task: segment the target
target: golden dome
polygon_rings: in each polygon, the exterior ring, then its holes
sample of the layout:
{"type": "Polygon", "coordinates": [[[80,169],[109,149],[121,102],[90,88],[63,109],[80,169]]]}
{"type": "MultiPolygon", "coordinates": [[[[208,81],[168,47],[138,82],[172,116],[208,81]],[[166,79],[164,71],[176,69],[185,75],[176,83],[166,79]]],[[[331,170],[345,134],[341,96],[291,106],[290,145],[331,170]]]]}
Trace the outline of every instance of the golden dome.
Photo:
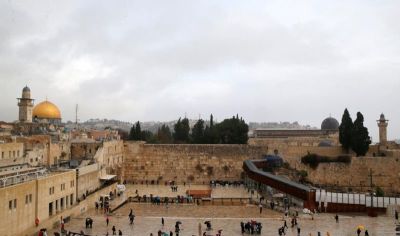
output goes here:
{"type": "Polygon", "coordinates": [[[61,115],[60,111],[57,106],[52,103],[48,101],[43,101],[35,106],[33,110],[33,114],[32,116],[33,118],[46,119],[61,119],[61,115]]]}

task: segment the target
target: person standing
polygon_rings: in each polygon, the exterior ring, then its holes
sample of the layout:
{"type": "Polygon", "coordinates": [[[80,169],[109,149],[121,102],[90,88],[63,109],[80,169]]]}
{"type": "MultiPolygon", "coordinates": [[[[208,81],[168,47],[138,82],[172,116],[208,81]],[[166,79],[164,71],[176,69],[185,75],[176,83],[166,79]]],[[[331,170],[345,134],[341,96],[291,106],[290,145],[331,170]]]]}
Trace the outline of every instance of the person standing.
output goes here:
{"type": "Polygon", "coordinates": [[[109,222],[109,217],[107,215],[106,220],[106,224],[108,228],[109,222]]]}
{"type": "Polygon", "coordinates": [[[118,235],[121,236],[123,235],[121,230],[120,229],[118,235]]]}
{"type": "Polygon", "coordinates": [[[116,230],[115,225],[113,225],[112,230],[113,234],[112,232],[112,235],[116,235],[116,230]]]}
{"type": "Polygon", "coordinates": [[[260,214],[262,214],[262,205],[260,201],[259,208],[260,214]]]}
{"type": "Polygon", "coordinates": [[[163,216],[161,219],[161,223],[164,228],[164,222],[165,224],[163,216]]]}
{"type": "Polygon", "coordinates": [[[395,219],[397,222],[399,218],[398,214],[398,211],[396,209],[395,212],[395,219]]]}
{"type": "Polygon", "coordinates": [[[357,232],[357,236],[360,236],[361,230],[359,227],[356,232],[357,232]]]}
{"type": "Polygon", "coordinates": [[[339,217],[336,213],[335,218],[337,224],[339,221],[339,217]]]}
{"type": "Polygon", "coordinates": [[[365,236],[369,236],[368,230],[365,230],[365,236]]]}
{"type": "Polygon", "coordinates": [[[297,227],[297,235],[300,236],[300,233],[301,231],[300,227],[297,227]]]}

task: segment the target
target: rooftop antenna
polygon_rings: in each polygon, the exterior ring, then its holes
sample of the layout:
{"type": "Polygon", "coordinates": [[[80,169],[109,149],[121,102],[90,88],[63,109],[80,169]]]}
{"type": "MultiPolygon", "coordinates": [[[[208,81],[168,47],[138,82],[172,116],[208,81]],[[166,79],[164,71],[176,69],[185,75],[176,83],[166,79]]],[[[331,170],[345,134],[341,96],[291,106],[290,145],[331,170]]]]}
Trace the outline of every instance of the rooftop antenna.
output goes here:
{"type": "Polygon", "coordinates": [[[74,118],[76,118],[75,123],[77,129],[78,125],[78,104],[76,104],[75,112],[76,114],[75,113],[76,117],[74,118]]]}

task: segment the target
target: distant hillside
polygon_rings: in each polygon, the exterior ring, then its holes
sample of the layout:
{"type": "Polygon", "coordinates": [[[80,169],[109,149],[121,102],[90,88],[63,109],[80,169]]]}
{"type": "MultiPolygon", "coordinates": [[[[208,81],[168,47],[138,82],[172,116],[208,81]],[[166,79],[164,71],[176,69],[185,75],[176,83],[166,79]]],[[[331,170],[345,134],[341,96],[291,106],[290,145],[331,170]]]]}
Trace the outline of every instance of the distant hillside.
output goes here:
{"type": "MultiPolygon", "coordinates": [[[[92,129],[103,130],[107,128],[116,129],[121,129],[129,132],[134,123],[124,121],[103,119],[90,119],[86,121],[78,124],[81,128],[92,129]]],[[[297,122],[249,122],[249,130],[262,129],[317,129],[308,125],[301,125],[297,122]]],[[[143,130],[148,130],[154,133],[160,127],[164,124],[170,127],[171,131],[177,120],[163,122],[159,121],[154,121],[140,122],[141,128],[143,130]]],[[[70,129],[72,129],[76,126],[74,122],[68,121],[65,126],[70,129]]],[[[197,120],[190,119],[189,122],[190,127],[193,127],[197,120]]],[[[210,121],[205,121],[207,125],[210,121]]]]}
{"type": "Polygon", "coordinates": [[[254,122],[249,122],[249,130],[262,129],[318,129],[314,127],[312,127],[309,125],[302,125],[297,122],[289,123],[291,122],[260,122],[262,123],[254,122]]]}

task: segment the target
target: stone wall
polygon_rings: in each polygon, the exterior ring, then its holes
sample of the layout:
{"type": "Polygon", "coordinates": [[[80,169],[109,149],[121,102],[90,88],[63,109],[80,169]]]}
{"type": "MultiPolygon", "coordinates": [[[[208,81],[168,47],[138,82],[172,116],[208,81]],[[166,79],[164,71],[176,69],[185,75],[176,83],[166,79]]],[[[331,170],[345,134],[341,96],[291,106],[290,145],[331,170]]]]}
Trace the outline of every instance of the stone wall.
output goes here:
{"type": "Polygon", "coordinates": [[[338,189],[344,190],[350,188],[354,191],[361,191],[365,192],[371,189],[370,187],[370,169],[372,172],[373,184],[382,188],[387,193],[400,192],[400,158],[396,157],[352,157],[352,160],[350,164],[340,163],[320,163],[317,168],[313,169],[308,166],[302,164],[299,160],[290,162],[291,166],[299,170],[305,170],[308,174],[308,180],[315,184],[327,185],[334,189],[335,185],[342,188],[338,189]]]}
{"type": "Polygon", "coordinates": [[[97,142],[93,141],[89,142],[84,141],[80,142],[75,142],[71,143],[71,149],[70,147],[71,153],[71,159],[74,160],[91,159],[95,156],[96,152],[101,146],[101,142],[97,142]]]}
{"type": "Polygon", "coordinates": [[[99,163],[94,164],[78,168],[77,170],[78,174],[77,183],[77,187],[78,191],[77,196],[80,200],[81,199],[83,198],[83,194],[88,195],[85,193],[90,193],[101,187],[100,176],[107,174],[105,173],[105,169],[101,169],[99,163]]]}
{"type": "Polygon", "coordinates": [[[124,148],[124,156],[125,162],[123,166],[123,179],[132,182],[158,181],[164,183],[167,181],[173,181],[191,183],[207,183],[211,180],[240,180],[242,171],[243,161],[247,159],[257,159],[262,157],[263,152],[261,148],[256,146],[242,145],[154,145],[137,142],[126,142],[124,148]]]}
{"type": "Polygon", "coordinates": [[[14,160],[18,158],[22,158],[24,153],[24,147],[23,143],[12,142],[10,143],[0,143],[0,160],[7,159],[12,159],[14,160]]]}

